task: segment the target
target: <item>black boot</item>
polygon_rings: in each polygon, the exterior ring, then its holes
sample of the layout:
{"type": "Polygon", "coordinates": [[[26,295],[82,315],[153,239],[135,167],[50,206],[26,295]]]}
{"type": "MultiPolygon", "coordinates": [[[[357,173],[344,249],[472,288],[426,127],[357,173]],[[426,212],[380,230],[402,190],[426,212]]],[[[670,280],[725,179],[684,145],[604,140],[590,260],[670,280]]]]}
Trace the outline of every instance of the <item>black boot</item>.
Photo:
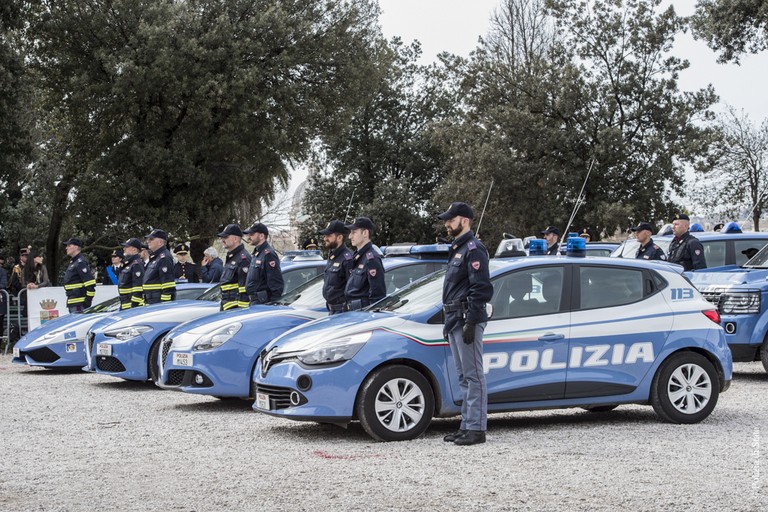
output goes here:
{"type": "Polygon", "coordinates": [[[463,446],[467,445],[471,445],[485,443],[486,439],[486,433],[483,431],[474,431],[470,430],[464,435],[460,437],[455,439],[454,444],[463,446]]]}
{"type": "Polygon", "coordinates": [[[460,437],[464,436],[468,431],[466,430],[459,429],[457,432],[449,434],[445,436],[444,437],[444,441],[447,442],[454,442],[460,437]]]}

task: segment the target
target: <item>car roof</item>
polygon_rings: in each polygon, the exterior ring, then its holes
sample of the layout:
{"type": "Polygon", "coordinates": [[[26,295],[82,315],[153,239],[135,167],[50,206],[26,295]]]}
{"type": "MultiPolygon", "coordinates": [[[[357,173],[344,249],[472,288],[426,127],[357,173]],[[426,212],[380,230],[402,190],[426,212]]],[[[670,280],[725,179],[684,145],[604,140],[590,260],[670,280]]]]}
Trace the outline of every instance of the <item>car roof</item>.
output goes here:
{"type": "MultiPolygon", "coordinates": [[[[739,239],[761,239],[768,240],[768,232],[754,232],[732,233],[710,232],[692,232],[691,234],[701,241],[739,239]]],[[[674,239],[673,235],[663,235],[661,236],[654,236],[654,239],[674,239]]]]}
{"type": "Polygon", "coordinates": [[[506,259],[500,258],[490,260],[489,268],[492,277],[515,269],[536,266],[569,265],[597,265],[623,267],[632,267],[642,269],[646,269],[652,266],[655,270],[682,273],[684,267],[663,261],[638,260],[622,258],[600,257],[589,258],[560,256],[529,256],[506,259]]]}

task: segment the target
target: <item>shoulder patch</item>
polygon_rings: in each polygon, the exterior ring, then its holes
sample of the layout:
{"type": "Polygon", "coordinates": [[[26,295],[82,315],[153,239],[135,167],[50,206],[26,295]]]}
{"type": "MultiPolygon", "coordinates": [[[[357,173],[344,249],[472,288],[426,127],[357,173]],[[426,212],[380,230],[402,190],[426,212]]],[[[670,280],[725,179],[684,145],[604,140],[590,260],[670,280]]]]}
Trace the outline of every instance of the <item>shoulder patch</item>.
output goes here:
{"type": "Polygon", "coordinates": [[[477,248],[475,241],[471,240],[467,243],[468,250],[473,250],[477,248]]]}
{"type": "Polygon", "coordinates": [[[366,253],[366,258],[370,260],[374,258],[374,255],[372,251],[370,251],[366,253]]]}
{"type": "Polygon", "coordinates": [[[658,245],[654,244],[653,247],[654,249],[658,250],[661,248],[658,245]]]}
{"type": "Polygon", "coordinates": [[[161,253],[159,257],[159,258],[163,259],[161,258],[165,258],[165,254],[163,253],[161,253]]]}
{"type": "Polygon", "coordinates": [[[264,249],[264,254],[269,254],[270,252],[270,250],[268,249],[264,249]]]}
{"type": "Polygon", "coordinates": [[[353,259],[353,256],[351,252],[347,251],[344,254],[344,256],[346,260],[350,260],[353,259]]]}

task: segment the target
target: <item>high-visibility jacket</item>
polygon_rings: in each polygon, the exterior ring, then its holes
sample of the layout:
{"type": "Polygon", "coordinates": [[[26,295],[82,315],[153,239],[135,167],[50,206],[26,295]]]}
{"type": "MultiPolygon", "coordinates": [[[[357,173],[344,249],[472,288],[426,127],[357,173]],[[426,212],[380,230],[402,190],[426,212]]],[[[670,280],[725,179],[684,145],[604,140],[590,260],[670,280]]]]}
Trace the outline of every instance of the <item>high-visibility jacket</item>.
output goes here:
{"type": "Polygon", "coordinates": [[[68,307],[79,306],[86,308],[91,306],[95,291],[96,282],[88,263],[82,253],[80,253],[71,259],[64,276],[64,285],[68,307]]]}
{"type": "Polygon", "coordinates": [[[138,254],[125,257],[123,263],[123,267],[119,273],[118,278],[118,292],[121,305],[119,309],[124,310],[144,305],[143,290],[143,278],[145,271],[143,263],[138,254]]]}
{"type": "Polygon", "coordinates": [[[144,301],[146,305],[175,300],[176,296],[176,285],[173,273],[174,262],[170,252],[166,247],[163,247],[150,254],[150,259],[146,267],[143,279],[143,287],[144,301]]]}
{"type": "Polygon", "coordinates": [[[246,289],[246,282],[251,259],[251,255],[247,252],[241,243],[237,248],[227,254],[226,261],[220,282],[221,294],[221,311],[237,308],[245,308],[249,307],[249,299],[246,289]]]}

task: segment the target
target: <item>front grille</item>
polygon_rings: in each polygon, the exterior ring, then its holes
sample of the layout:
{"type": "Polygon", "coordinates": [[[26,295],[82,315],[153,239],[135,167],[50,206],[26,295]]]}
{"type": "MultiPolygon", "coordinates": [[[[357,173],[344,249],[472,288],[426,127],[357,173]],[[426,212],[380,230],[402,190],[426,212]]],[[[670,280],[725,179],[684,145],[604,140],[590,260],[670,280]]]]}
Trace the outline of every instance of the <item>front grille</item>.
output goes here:
{"type": "Polygon", "coordinates": [[[271,386],[260,384],[256,384],[256,393],[264,393],[269,396],[271,404],[271,408],[276,409],[285,409],[290,407],[290,395],[293,389],[284,387],[271,386]]]}
{"type": "Polygon", "coordinates": [[[93,352],[93,346],[95,338],[95,334],[91,332],[88,332],[86,338],[86,344],[89,357],[90,356],[92,356],[93,352]]]}
{"type": "Polygon", "coordinates": [[[36,362],[43,363],[52,363],[56,361],[60,358],[54,351],[47,347],[43,347],[25,352],[26,354],[36,362]]]}
{"type": "Polygon", "coordinates": [[[184,380],[185,370],[169,370],[167,373],[166,385],[171,386],[180,386],[184,380]]]}
{"type": "Polygon", "coordinates": [[[702,296],[708,301],[715,305],[715,306],[719,306],[719,304],[721,297],[722,293],[721,292],[717,292],[705,291],[706,292],[702,292],[702,296]]]}
{"type": "Polygon", "coordinates": [[[165,338],[163,341],[162,350],[162,367],[165,368],[167,357],[173,342],[173,340],[169,338],[165,338]]]}
{"type": "Polygon", "coordinates": [[[124,366],[117,358],[110,356],[97,356],[96,365],[98,369],[105,372],[116,373],[124,372],[126,370],[124,366]]]}

